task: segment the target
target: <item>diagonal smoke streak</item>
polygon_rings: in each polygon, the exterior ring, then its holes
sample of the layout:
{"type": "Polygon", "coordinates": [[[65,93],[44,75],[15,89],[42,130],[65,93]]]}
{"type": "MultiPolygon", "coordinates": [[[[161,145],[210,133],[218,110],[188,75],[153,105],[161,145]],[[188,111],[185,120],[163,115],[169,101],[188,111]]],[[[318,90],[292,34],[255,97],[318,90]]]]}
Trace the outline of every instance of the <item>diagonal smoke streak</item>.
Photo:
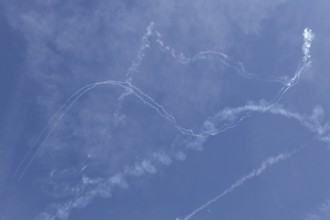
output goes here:
{"type": "Polygon", "coordinates": [[[259,176],[267,170],[276,164],[284,160],[286,160],[293,156],[298,151],[293,151],[295,152],[286,153],[282,153],[274,157],[270,157],[263,161],[259,167],[253,170],[249,173],[245,175],[242,177],[228,188],[218,195],[212,199],[211,199],[199,207],[183,218],[176,218],[176,220],[188,220],[195,216],[195,215],[225,196],[244,184],[247,181],[251,179],[259,176]]]}
{"type": "MultiPolygon", "coordinates": [[[[127,95],[134,95],[142,102],[154,110],[163,118],[169,122],[179,131],[184,135],[196,138],[191,141],[186,142],[187,147],[183,149],[200,149],[209,136],[216,135],[236,126],[245,118],[249,116],[254,112],[259,113],[266,113],[277,114],[286,117],[296,119],[314,132],[318,129],[323,130],[320,124],[314,123],[316,120],[308,122],[308,118],[304,117],[297,113],[292,113],[278,106],[277,103],[288,90],[298,83],[299,78],[303,71],[310,67],[310,48],[313,36],[311,29],[305,29],[304,34],[303,54],[304,54],[302,66],[297,70],[292,78],[288,81],[280,78],[276,79],[261,79],[262,81],[281,82],[283,86],[279,93],[278,97],[271,102],[258,105],[251,104],[233,109],[226,109],[207,119],[204,123],[200,132],[198,132],[185,128],[178,124],[174,116],[167,112],[165,108],[140,89],[132,84],[134,74],[145,56],[146,49],[150,47],[150,41],[151,37],[155,37],[161,51],[169,52],[174,59],[182,63],[186,64],[203,59],[208,59],[214,57],[219,58],[223,64],[233,69],[241,76],[248,79],[260,80],[257,75],[246,72],[244,66],[240,63],[236,63],[230,60],[227,55],[216,51],[207,51],[201,52],[190,58],[186,58],[182,53],[178,53],[174,50],[164,44],[159,33],[153,29],[155,24],[151,23],[142,39],[142,44],[136,58],[127,72],[125,81],[119,81],[109,80],[101,82],[97,82],[83,87],[73,94],[63,106],[54,115],[38,137],[37,142],[41,141],[41,145],[35,145],[36,150],[32,155],[30,160],[24,159],[13,175],[18,175],[20,168],[24,166],[24,161],[28,161],[23,171],[19,177],[21,179],[36,155],[45,144],[59,122],[70,109],[75,104],[79,98],[97,86],[104,85],[109,85],[118,86],[126,90],[118,99],[118,106],[116,114],[120,112],[122,103],[127,95]]],[[[114,177],[96,179],[83,182],[79,189],[81,193],[71,200],[66,203],[58,205],[54,208],[56,213],[52,215],[45,213],[39,216],[42,219],[67,219],[72,209],[84,207],[93,200],[96,196],[109,197],[114,187],[119,186],[123,188],[128,187],[125,178],[139,176],[145,173],[155,173],[156,169],[154,164],[168,165],[172,162],[173,158],[183,160],[185,156],[183,151],[178,151],[173,154],[159,154],[155,153],[156,156],[145,160],[131,168],[126,169],[126,170],[114,177]],[[86,189],[89,187],[93,189],[86,189]]],[[[243,184],[247,179],[242,182],[243,184]]]]}
{"type": "Polygon", "coordinates": [[[170,156],[163,152],[157,152],[152,155],[149,159],[145,159],[131,167],[126,168],[124,171],[108,178],[101,178],[91,179],[84,176],[82,181],[82,185],[77,187],[76,191],[79,193],[74,198],[62,204],[55,204],[51,206],[47,212],[42,213],[34,219],[39,220],[54,220],[58,219],[63,220],[68,219],[70,213],[72,209],[82,208],[88,205],[91,201],[97,197],[107,198],[111,196],[114,189],[118,187],[124,189],[128,187],[126,179],[130,177],[137,177],[142,175],[146,173],[153,174],[156,172],[156,164],[169,166],[172,162],[171,156],[170,156]]]}
{"type": "Polygon", "coordinates": [[[154,23],[152,22],[148,25],[146,34],[142,37],[141,44],[141,46],[136,57],[133,61],[126,74],[126,81],[131,83],[132,82],[134,73],[136,72],[138,67],[139,67],[145,56],[145,53],[146,49],[150,47],[150,38],[153,34],[154,30],[154,23]]]}

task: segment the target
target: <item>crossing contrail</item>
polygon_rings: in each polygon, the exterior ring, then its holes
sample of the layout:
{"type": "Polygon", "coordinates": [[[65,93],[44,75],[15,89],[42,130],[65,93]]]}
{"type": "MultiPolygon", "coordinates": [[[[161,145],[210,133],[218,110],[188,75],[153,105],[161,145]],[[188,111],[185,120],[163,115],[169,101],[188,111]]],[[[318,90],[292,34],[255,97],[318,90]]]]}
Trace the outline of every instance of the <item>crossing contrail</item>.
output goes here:
{"type": "MultiPolygon", "coordinates": [[[[123,188],[127,187],[125,180],[126,177],[136,177],[146,173],[154,174],[157,170],[156,163],[160,163],[164,165],[170,165],[174,158],[182,159],[186,156],[184,150],[196,149],[202,146],[209,137],[220,133],[237,126],[240,122],[253,113],[269,113],[295,119],[313,132],[327,130],[315,120],[300,114],[291,112],[281,107],[278,103],[289,89],[297,84],[302,73],[308,69],[311,65],[310,49],[314,34],[310,29],[306,28],[303,33],[304,41],[302,48],[303,54],[302,63],[297,69],[291,78],[284,80],[280,77],[276,78],[261,78],[257,75],[246,71],[242,63],[231,60],[228,55],[217,51],[202,51],[191,57],[189,57],[165,44],[161,37],[160,33],[156,31],[153,22],[147,28],[147,30],[142,38],[140,47],[137,55],[128,70],[123,81],[107,80],[94,83],[85,86],[76,91],[59,109],[51,118],[40,134],[32,148],[23,159],[12,176],[18,176],[19,181],[23,177],[32,162],[38,153],[46,144],[50,136],[56,128],[58,124],[74,104],[84,95],[98,86],[116,86],[122,88],[124,91],[118,99],[118,107],[116,111],[120,112],[122,103],[124,102],[126,96],[133,95],[143,103],[157,112],[160,117],[167,121],[185,137],[192,137],[193,139],[182,142],[188,146],[180,146],[179,150],[172,155],[164,153],[154,154],[153,158],[146,158],[133,166],[123,171],[115,177],[103,178],[87,181],[80,186],[83,190],[87,184],[92,184],[93,188],[66,202],[57,206],[54,214],[43,213],[44,219],[67,219],[72,209],[84,207],[96,197],[109,197],[114,187],[119,186],[123,188]],[[175,60],[184,64],[188,64],[200,60],[215,59],[233,70],[240,76],[246,79],[280,83],[282,85],[276,97],[270,101],[266,101],[255,104],[249,104],[234,108],[225,108],[214,115],[207,118],[201,126],[200,130],[194,130],[184,127],[178,123],[175,117],[168,110],[140,88],[134,85],[134,75],[140,65],[144,59],[146,51],[150,47],[153,40],[156,42],[161,51],[168,53],[175,60]]],[[[271,157],[262,162],[261,166],[244,176],[223,192],[186,216],[183,220],[188,220],[206,207],[212,204],[227,194],[244,184],[247,180],[260,175],[269,168],[278,163],[291,157],[295,153],[283,153],[275,157],[271,157]]]]}

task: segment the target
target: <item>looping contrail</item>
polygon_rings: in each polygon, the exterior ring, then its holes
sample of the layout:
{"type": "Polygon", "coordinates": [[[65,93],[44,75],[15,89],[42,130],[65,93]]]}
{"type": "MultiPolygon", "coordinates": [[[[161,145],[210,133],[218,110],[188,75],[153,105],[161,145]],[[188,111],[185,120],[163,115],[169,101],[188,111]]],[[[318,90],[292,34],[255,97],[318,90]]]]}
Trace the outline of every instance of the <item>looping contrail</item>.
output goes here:
{"type": "MultiPolygon", "coordinates": [[[[107,80],[87,85],[76,91],[59,109],[51,118],[42,131],[31,149],[23,159],[12,176],[18,176],[19,181],[23,177],[32,162],[38,153],[46,144],[50,136],[56,128],[58,124],[74,104],[84,95],[96,87],[101,86],[108,85],[121,87],[125,90],[118,99],[118,107],[116,111],[120,112],[122,104],[128,95],[133,95],[143,103],[157,112],[159,116],[167,121],[182,134],[186,137],[192,137],[192,140],[184,142],[188,147],[181,146],[181,150],[177,151],[175,155],[160,154],[156,154],[150,159],[145,159],[138,163],[132,168],[127,169],[116,176],[92,181],[85,178],[85,180],[80,187],[83,189],[87,185],[93,185],[93,188],[70,200],[66,203],[56,206],[56,211],[54,215],[43,213],[44,219],[67,219],[69,214],[72,209],[86,206],[91,201],[98,196],[109,197],[114,187],[119,185],[122,189],[128,186],[124,179],[126,177],[140,176],[144,173],[155,173],[156,169],[153,163],[159,162],[164,165],[170,165],[174,156],[179,160],[184,160],[185,154],[182,149],[198,149],[206,141],[208,137],[218,134],[236,126],[243,120],[254,112],[267,112],[293,118],[307,126],[315,126],[307,123],[305,118],[292,114],[284,109],[278,108],[278,103],[287,91],[297,84],[302,73],[310,67],[311,63],[310,49],[314,35],[311,29],[306,28],[303,33],[304,41],[302,48],[303,53],[302,64],[297,69],[292,77],[287,80],[270,78],[268,79],[262,78],[256,74],[247,72],[241,63],[232,61],[227,54],[216,51],[202,51],[191,57],[188,57],[165,44],[161,38],[161,34],[155,30],[154,23],[151,22],[142,38],[140,47],[136,57],[126,73],[124,81],[107,80]],[[277,95],[272,101],[254,105],[247,105],[239,107],[235,109],[226,109],[221,111],[205,120],[198,132],[184,127],[179,124],[174,116],[167,111],[165,107],[158,103],[149,95],[144,92],[133,84],[134,79],[134,75],[144,59],[147,49],[151,47],[152,39],[157,44],[161,51],[168,53],[175,60],[184,64],[189,64],[199,60],[216,59],[227,67],[232,69],[240,76],[246,79],[253,80],[261,80],[267,82],[281,83],[282,86],[277,95]]],[[[244,184],[247,180],[260,175],[267,169],[276,164],[291,157],[295,153],[286,153],[264,160],[260,166],[244,176],[223,192],[186,216],[183,220],[188,220],[197,213],[232,191],[244,184]]],[[[316,128],[322,128],[317,123],[316,128]]]]}

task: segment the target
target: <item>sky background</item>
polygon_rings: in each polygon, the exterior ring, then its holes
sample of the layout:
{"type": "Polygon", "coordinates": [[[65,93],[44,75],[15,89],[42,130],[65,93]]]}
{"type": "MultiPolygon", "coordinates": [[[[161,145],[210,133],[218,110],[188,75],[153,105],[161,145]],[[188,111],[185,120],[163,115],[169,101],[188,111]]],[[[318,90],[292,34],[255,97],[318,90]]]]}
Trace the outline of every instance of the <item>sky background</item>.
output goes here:
{"type": "Polygon", "coordinates": [[[154,1],[76,0],[1,0],[0,8],[0,220],[85,220],[94,219],[137,220],[184,220],[241,219],[324,220],[330,218],[330,154],[329,111],[330,78],[328,73],[330,22],[330,2],[326,0],[267,0],[154,1]]]}

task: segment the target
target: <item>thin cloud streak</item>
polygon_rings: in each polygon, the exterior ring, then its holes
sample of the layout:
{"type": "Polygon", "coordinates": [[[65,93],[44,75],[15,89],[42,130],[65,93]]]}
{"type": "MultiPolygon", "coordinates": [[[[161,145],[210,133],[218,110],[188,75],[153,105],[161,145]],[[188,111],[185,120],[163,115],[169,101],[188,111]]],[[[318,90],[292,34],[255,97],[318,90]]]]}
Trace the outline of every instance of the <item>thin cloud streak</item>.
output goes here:
{"type": "Polygon", "coordinates": [[[316,211],[311,213],[307,214],[303,220],[326,220],[330,219],[330,200],[328,200],[319,205],[319,206],[316,211]]]}
{"type": "Polygon", "coordinates": [[[251,179],[259,176],[263,173],[268,169],[282,161],[287,160],[293,156],[296,152],[295,150],[294,152],[288,153],[282,153],[274,157],[270,157],[263,161],[260,166],[242,177],[228,188],[218,195],[212,199],[211,199],[196,209],[186,216],[182,218],[176,218],[176,220],[188,220],[195,216],[197,214],[202,211],[209,206],[213,204],[228,194],[232,192],[236,189],[241,186],[247,181],[251,179]]]}

